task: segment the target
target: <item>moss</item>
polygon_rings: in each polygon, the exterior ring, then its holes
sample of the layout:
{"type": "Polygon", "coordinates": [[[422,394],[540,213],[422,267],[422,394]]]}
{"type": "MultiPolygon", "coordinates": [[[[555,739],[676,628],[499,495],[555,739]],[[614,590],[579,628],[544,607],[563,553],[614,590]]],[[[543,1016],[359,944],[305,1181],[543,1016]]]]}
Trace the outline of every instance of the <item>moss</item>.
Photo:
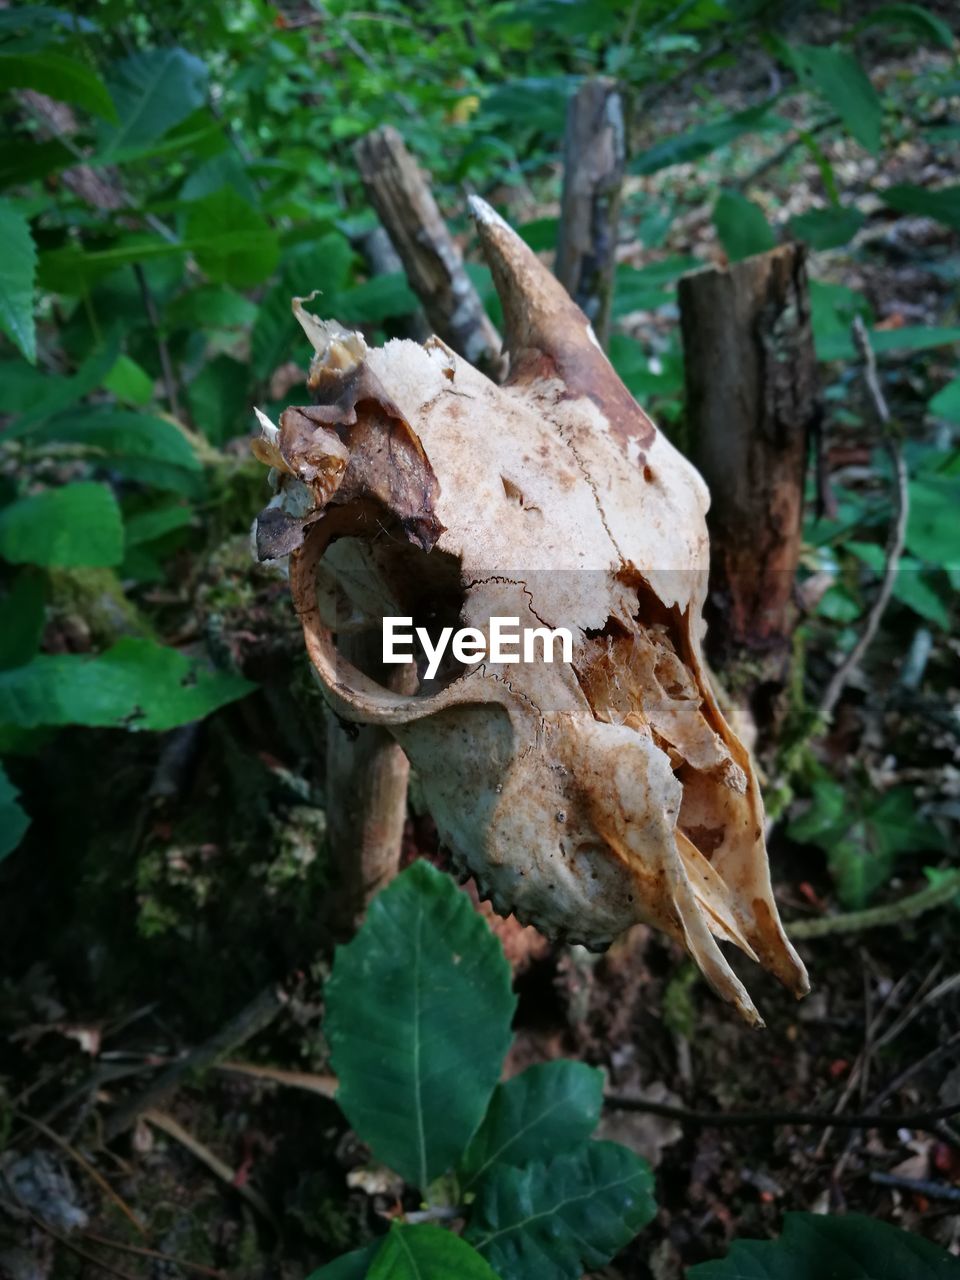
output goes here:
{"type": "Polygon", "coordinates": [[[153,638],[153,628],[135,606],[125,595],[119,578],[113,570],[106,568],[77,567],[69,569],[54,569],[50,570],[51,599],[50,606],[53,619],[63,622],[72,617],[81,619],[88,631],[94,648],[107,648],[123,635],[153,638]]]}

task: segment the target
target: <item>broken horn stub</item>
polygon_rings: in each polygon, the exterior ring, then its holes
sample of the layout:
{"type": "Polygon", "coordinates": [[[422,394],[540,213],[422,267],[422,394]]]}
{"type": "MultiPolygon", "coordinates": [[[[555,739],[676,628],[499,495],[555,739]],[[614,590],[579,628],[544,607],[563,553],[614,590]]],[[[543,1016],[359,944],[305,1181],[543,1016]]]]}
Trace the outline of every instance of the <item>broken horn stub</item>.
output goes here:
{"type": "Polygon", "coordinates": [[[497,910],[533,924],[549,937],[602,949],[637,922],[662,930],[685,946],[714,990],[756,1025],[760,1015],[721,947],[730,944],[772,972],[799,996],[808,988],[805,969],[784,934],[771,889],[761,798],[751,759],[720,711],[700,651],[708,568],[705,486],[693,467],[654,427],[617,378],[578,308],[514,232],[483,202],[471,203],[506,314],[511,377],[500,387],[435,338],[368,349],[362,337],[293,305],[314,353],[309,383],[315,403],[284,409],[277,426],[262,417],[257,454],[270,468],[277,494],[258,522],[265,554],[290,554],[291,588],[312,665],[328,703],[344,719],[387,727],[411,760],[432,816],[459,872],[473,876],[497,910]],[[431,672],[420,663],[414,692],[398,692],[340,655],[336,635],[379,626],[390,615],[410,616],[434,645],[444,632],[467,626],[489,637],[493,617],[516,618],[523,627],[568,629],[571,659],[509,663],[491,655],[431,672]]]}
{"type": "Polygon", "coordinates": [[[467,199],[504,313],[505,346],[511,358],[508,382],[543,381],[556,375],[572,398],[588,396],[604,414],[612,433],[625,450],[633,445],[632,458],[645,451],[656,434],[656,427],[623,384],[597,340],[587,317],[537,255],[489,204],[475,195],[467,199]]]}

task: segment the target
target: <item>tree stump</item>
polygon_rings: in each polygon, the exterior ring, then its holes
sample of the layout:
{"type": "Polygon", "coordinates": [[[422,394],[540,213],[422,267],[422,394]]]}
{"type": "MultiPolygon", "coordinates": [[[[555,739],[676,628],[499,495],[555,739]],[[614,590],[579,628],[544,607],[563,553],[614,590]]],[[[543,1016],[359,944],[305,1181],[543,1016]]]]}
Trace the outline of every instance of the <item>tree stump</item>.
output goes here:
{"type": "Polygon", "coordinates": [[[794,585],[800,549],[803,497],[809,435],[819,415],[817,369],[812,334],[804,249],[797,245],[786,245],[721,269],[709,269],[683,277],[678,288],[685,359],[688,450],[712,492],[708,521],[711,543],[708,655],[731,677],[735,691],[750,704],[761,729],[775,727],[788,673],[795,622],[794,585]]]}
{"type": "Polygon", "coordinates": [[[469,362],[496,377],[501,368],[501,343],[499,334],[486,313],[479,295],[464,268],[462,257],[445,224],[428,183],[397,130],[387,124],[360,139],[353,150],[365,189],[405,268],[410,284],[423,306],[433,331],[469,362]]]}
{"type": "Polygon", "coordinates": [[[627,150],[622,97],[615,81],[605,78],[585,80],[569,103],[566,131],[562,206],[555,274],[590,320],[598,339],[605,347],[608,338],[618,235],[620,200],[627,150]]]}

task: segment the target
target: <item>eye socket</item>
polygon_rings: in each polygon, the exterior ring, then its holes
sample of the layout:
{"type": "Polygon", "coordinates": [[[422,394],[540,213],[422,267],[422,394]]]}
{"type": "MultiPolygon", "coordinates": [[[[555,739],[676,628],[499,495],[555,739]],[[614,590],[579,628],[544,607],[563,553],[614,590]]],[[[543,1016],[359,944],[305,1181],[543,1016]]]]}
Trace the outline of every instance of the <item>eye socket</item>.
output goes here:
{"type": "Polygon", "coordinates": [[[415,638],[412,644],[413,663],[387,664],[383,662],[384,620],[387,616],[409,618],[413,621],[402,629],[416,637],[418,629],[425,633],[431,647],[435,647],[444,628],[458,628],[465,597],[461,582],[461,560],[436,548],[428,552],[408,541],[399,524],[379,520],[360,535],[343,536],[331,544],[317,567],[318,599],[325,624],[332,634],[336,656],[342,660],[344,681],[348,685],[351,666],[386,691],[430,697],[462,675],[467,667],[454,658],[448,644],[437,674],[428,682],[424,678],[427,662],[424,646],[415,638]]]}

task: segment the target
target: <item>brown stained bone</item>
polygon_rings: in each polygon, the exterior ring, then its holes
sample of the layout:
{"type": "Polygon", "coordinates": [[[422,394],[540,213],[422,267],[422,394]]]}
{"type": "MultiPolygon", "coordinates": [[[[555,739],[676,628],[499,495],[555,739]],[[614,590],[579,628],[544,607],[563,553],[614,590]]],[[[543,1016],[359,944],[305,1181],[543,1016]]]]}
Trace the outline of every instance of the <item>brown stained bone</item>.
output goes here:
{"type": "Polygon", "coordinates": [[[409,757],[452,863],[500,913],[534,924],[547,936],[601,949],[638,921],[662,929],[686,946],[713,988],[755,1024],[760,1016],[717,944],[733,944],[765,965],[798,995],[807,989],[806,973],[777,919],[764,844],[762,802],[749,755],[721,716],[700,653],[708,563],[705,487],[689,463],[650,425],[593,343],[585,321],[505,223],[480,209],[488,245],[523,374],[500,388],[440,343],[392,342],[367,352],[360,338],[314,320],[303,325],[317,353],[312,380],[323,403],[298,410],[279,431],[265,424],[265,449],[280,458],[276,508],[306,532],[290,563],[291,585],[311,661],[330,705],[342,718],[388,730],[409,757]],[[493,615],[516,616],[529,626],[570,628],[574,662],[506,664],[488,658],[405,693],[389,688],[349,660],[336,640],[340,629],[327,604],[327,578],[338,566],[349,618],[420,612],[435,627],[453,622],[485,629],[493,615]],[[328,494],[317,482],[331,434],[351,452],[335,490],[328,494]],[[417,513],[440,529],[435,539],[402,536],[415,491],[408,477],[430,493],[417,513]],[[603,394],[575,394],[559,374],[565,359],[581,371],[594,369],[603,394]],[[630,429],[615,430],[609,404],[630,410],[630,429]],[[358,564],[374,583],[357,584],[358,564]]]}
{"type": "Polygon", "coordinates": [[[518,385],[559,377],[571,398],[585,396],[594,402],[609,422],[611,431],[625,449],[630,441],[644,451],[655,435],[655,426],[622,383],[597,341],[587,318],[537,256],[485,202],[472,196],[469,203],[504,311],[506,348],[510,356],[509,384],[518,385]]]}

